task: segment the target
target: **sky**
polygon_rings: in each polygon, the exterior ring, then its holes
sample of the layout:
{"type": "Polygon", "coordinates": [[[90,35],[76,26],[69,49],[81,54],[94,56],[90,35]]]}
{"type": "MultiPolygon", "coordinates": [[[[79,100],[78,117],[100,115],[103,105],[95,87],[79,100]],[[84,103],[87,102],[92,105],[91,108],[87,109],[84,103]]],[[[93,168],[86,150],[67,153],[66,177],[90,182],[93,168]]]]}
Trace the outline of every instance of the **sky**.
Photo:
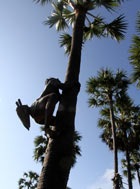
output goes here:
{"type": "MultiPolygon", "coordinates": [[[[44,87],[44,82],[46,78],[53,77],[57,77],[64,82],[68,59],[64,53],[64,49],[59,46],[59,35],[54,28],[49,28],[43,24],[44,21],[50,13],[50,6],[43,6],[36,4],[31,0],[1,0],[0,7],[0,84],[1,88],[0,97],[0,149],[1,153],[0,158],[0,166],[1,170],[0,183],[2,189],[18,189],[18,180],[22,177],[23,173],[31,170],[40,173],[41,169],[41,165],[37,163],[33,160],[34,138],[40,134],[39,126],[31,119],[31,128],[29,132],[24,128],[18,118],[15,110],[16,108],[15,102],[19,97],[23,103],[30,105],[41,93],[44,87]]],[[[76,129],[82,137],[79,145],[82,151],[82,156],[77,158],[77,162],[75,166],[71,171],[68,184],[72,189],[112,189],[112,184],[111,180],[113,171],[113,155],[106,145],[102,143],[99,137],[101,131],[97,127],[97,123],[99,116],[99,110],[95,108],[88,108],[88,96],[86,92],[86,82],[90,76],[96,76],[99,69],[107,67],[113,70],[121,69],[126,70],[129,76],[132,70],[128,59],[129,55],[128,51],[131,43],[132,36],[135,32],[135,26],[136,14],[140,7],[140,0],[127,0],[122,5],[114,14],[108,13],[103,10],[100,13],[109,21],[123,13],[128,24],[126,38],[119,43],[111,39],[99,39],[95,38],[84,45],[82,52],[82,58],[80,76],[81,90],[78,96],[77,110],[75,123],[76,129]]],[[[129,91],[130,95],[138,106],[139,103],[139,92],[133,84],[129,91]]],[[[139,189],[137,180],[134,183],[134,189],[139,189]]],[[[121,159],[122,154],[118,155],[121,159]]]]}

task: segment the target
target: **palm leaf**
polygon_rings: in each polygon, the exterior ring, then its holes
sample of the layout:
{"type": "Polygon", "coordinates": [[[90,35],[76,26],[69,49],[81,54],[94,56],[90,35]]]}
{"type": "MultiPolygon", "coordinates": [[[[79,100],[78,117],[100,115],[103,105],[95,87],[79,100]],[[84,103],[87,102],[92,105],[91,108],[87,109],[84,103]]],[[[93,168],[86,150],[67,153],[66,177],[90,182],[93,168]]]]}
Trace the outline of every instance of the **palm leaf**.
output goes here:
{"type": "Polygon", "coordinates": [[[140,10],[137,14],[136,26],[136,30],[140,36],[140,10]]]}
{"type": "Polygon", "coordinates": [[[44,22],[45,26],[46,24],[49,25],[51,27],[53,27],[55,25],[56,26],[56,30],[58,31],[63,30],[67,27],[68,27],[68,26],[65,20],[62,16],[61,14],[58,14],[54,12],[51,17],[48,17],[48,20],[44,22]]]}
{"type": "Polygon", "coordinates": [[[60,40],[59,40],[61,48],[62,47],[64,47],[66,55],[67,54],[69,54],[71,49],[71,42],[72,38],[71,35],[70,35],[66,33],[60,35],[60,40]]]}
{"type": "Polygon", "coordinates": [[[41,144],[47,144],[47,140],[45,136],[44,138],[41,134],[40,136],[38,136],[34,139],[34,143],[36,147],[40,145],[41,144]]]}
{"type": "Polygon", "coordinates": [[[81,149],[78,144],[78,143],[81,139],[81,136],[76,130],[74,134],[73,144],[74,146],[73,145],[72,159],[71,166],[73,167],[75,165],[76,161],[77,154],[79,156],[81,156],[81,149]]]}
{"type": "Polygon", "coordinates": [[[33,154],[34,160],[41,162],[42,163],[43,163],[45,150],[48,143],[48,139],[47,141],[46,137],[41,136],[37,136],[34,141],[35,148],[33,153],[34,155],[33,154]]]}
{"type": "Polygon", "coordinates": [[[108,24],[106,24],[105,29],[105,34],[106,36],[110,36],[118,41],[121,41],[119,40],[124,39],[124,34],[126,30],[127,26],[127,23],[124,22],[124,17],[125,16],[121,15],[118,17],[110,23],[108,24]]]}
{"type": "Polygon", "coordinates": [[[139,65],[140,63],[140,36],[134,35],[132,40],[132,44],[129,51],[131,54],[131,56],[129,58],[131,64],[135,66],[139,65]]]}
{"type": "Polygon", "coordinates": [[[39,3],[43,5],[46,3],[52,2],[52,0],[33,0],[34,2],[39,3]]]}
{"type": "Polygon", "coordinates": [[[109,11],[114,11],[115,8],[119,6],[120,2],[121,1],[107,0],[96,0],[94,3],[97,8],[103,6],[104,7],[109,11]]]}
{"type": "Polygon", "coordinates": [[[137,87],[140,88],[140,66],[136,66],[133,68],[133,72],[131,76],[132,80],[132,82],[136,82],[137,87]]]}
{"type": "Polygon", "coordinates": [[[47,21],[44,22],[44,24],[46,24],[50,26],[51,27],[55,26],[54,25],[56,26],[56,30],[58,31],[63,30],[68,27],[68,26],[64,17],[63,16],[62,12],[63,12],[64,5],[63,2],[59,2],[55,3],[52,3],[52,5],[54,8],[54,10],[51,16],[49,17],[48,17],[47,21]]]}
{"type": "Polygon", "coordinates": [[[20,185],[24,183],[25,181],[25,179],[21,178],[20,180],[19,178],[18,184],[20,185]]]}
{"type": "Polygon", "coordinates": [[[103,34],[105,24],[104,22],[104,18],[100,17],[101,16],[96,16],[93,22],[88,25],[88,26],[84,28],[84,40],[91,39],[95,36],[97,37],[101,37],[103,34]]]}
{"type": "Polygon", "coordinates": [[[69,9],[64,8],[63,10],[63,14],[64,18],[68,21],[70,25],[74,25],[73,24],[75,20],[75,12],[74,11],[70,11],[69,9]]]}

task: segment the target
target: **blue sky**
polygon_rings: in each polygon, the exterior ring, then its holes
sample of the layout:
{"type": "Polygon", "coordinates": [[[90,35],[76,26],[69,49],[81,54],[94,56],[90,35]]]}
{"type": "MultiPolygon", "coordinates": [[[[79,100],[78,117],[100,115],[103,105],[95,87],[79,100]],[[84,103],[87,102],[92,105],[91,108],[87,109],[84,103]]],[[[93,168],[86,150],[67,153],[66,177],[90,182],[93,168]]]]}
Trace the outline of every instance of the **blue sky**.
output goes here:
{"type": "MultiPolygon", "coordinates": [[[[1,188],[6,189],[14,189],[18,188],[17,181],[22,176],[23,172],[31,170],[40,173],[41,166],[32,160],[34,146],[33,141],[36,136],[40,134],[39,128],[32,119],[31,124],[31,128],[29,132],[23,127],[16,114],[15,102],[19,97],[26,104],[30,105],[40,94],[44,87],[44,82],[47,77],[58,77],[63,83],[65,75],[68,59],[64,53],[64,49],[60,47],[58,42],[59,38],[54,28],[50,29],[42,24],[50,12],[50,7],[45,6],[43,7],[35,3],[31,0],[1,0],[0,13],[0,84],[1,88],[0,99],[0,144],[1,154],[0,158],[1,176],[1,188]]],[[[127,0],[115,14],[116,18],[120,13],[124,13],[128,24],[128,28],[125,40],[119,43],[110,39],[94,39],[86,43],[83,48],[82,61],[80,76],[80,81],[82,85],[78,98],[76,121],[76,128],[83,137],[80,145],[82,152],[82,156],[77,159],[77,163],[71,171],[68,185],[73,189],[113,189],[110,180],[113,167],[113,159],[112,152],[99,140],[100,131],[97,127],[97,121],[99,117],[98,110],[94,108],[89,108],[87,103],[88,97],[85,91],[86,86],[86,82],[90,76],[94,76],[100,68],[108,67],[115,71],[116,69],[121,68],[131,74],[131,67],[128,60],[128,52],[132,36],[135,32],[135,27],[136,13],[140,7],[140,0],[127,0]]],[[[130,91],[131,96],[135,101],[139,105],[139,91],[133,86],[130,91]]],[[[102,10],[102,14],[107,17],[110,22],[114,16],[102,10]]],[[[138,183],[136,180],[134,189],[138,189],[138,183]]]]}

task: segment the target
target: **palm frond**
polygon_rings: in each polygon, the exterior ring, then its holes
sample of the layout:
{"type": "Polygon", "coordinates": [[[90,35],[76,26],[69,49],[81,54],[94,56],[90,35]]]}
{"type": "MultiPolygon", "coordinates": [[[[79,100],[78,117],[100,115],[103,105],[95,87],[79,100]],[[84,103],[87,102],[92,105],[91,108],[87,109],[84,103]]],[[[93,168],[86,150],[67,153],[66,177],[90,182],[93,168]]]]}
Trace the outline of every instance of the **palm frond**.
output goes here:
{"type": "Polygon", "coordinates": [[[139,35],[133,35],[132,42],[132,43],[129,50],[130,54],[129,58],[130,62],[131,66],[132,64],[133,70],[131,78],[132,82],[136,82],[137,87],[140,88],[140,35],[139,37],[140,33],[140,12],[138,12],[136,23],[136,29],[139,35]]]}
{"type": "Polygon", "coordinates": [[[19,185],[23,184],[25,181],[25,179],[21,178],[20,178],[18,182],[19,185]]]}
{"type": "Polygon", "coordinates": [[[66,33],[60,35],[60,39],[59,42],[61,47],[64,47],[65,51],[65,53],[69,55],[71,48],[71,42],[72,38],[71,35],[70,35],[66,33]]]}
{"type": "Polygon", "coordinates": [[[63,30],[68,27],[68,25],[64,17],[63,16],[62,12],[63,12],[64,5],[62,1],[56,3],[52,3],[52,5],[54,8],[54,10],[51,16],[49,17],[48,18],[44,23],[46,25],[50,25],[48,26],[53,27],[54,25],[56,26],[56,30],[58,31],[63,30]]]}
{"type": "Polygon", "coordinates": [[[38,161],[39,162],[43,163],[45,151],[48,143],[48,140],[45,136],[44,138],[41,134],[41,136],[37,136],[34,140],[35,150],[34,148],[33,154],[34,160],[38,161]]]}
{"type": "Polygon", "coordinates": [[[73,25],[75,20],[75,12],[73,11],[68,10],[70,9],[64,8],[63,11],[63,15],[66,20],[67,22],[68,20],[69,25],[73,25]]]}
{"type": "Polygon", "coordinates": [[[71,166],[73,167],[74,166],[76,162],[76,158],[77,156],[81,156],[81,149],[79,145],[78,144],[78,143],[81,139],[81,134],[80,136],[79,132],[75,131],[74,133],[73,144],[73,148],[71,156],[71,166]]]}
{"type": "Polygon", "coordinates": [[[34,140],[34,144],[36,147],[40,145],[41,144],[47,144],[47,140],[45,136],[44,138],[41,134],[40,136],[37,136],[34,140]]]}
{"type": "Polygon", "coordinates": [[[120,3],[120,1],[108,0],[97,0],[94,2],[96,7],[101,7],[101,6],[105,7],[108,11],[114,11],[116,7],[118,7],[120,3]]]}
{"type": "Polygon", "coordinates": [[[68,27],[67,23],[66,23],[64,18],[61,16],[63,15],[57,14],[54,12],[51,17],[47,17],[49,18],[45,21],[44,22],[45,25],[50,25],[48,26],[53,27],[55,25],[56,26],[56,30],[58,31],[63,30],[67,27],[68,27]]]}
{"type": "Polygon", "coordinates": [[[33,0],[35,3],[39,3],[43,5],[46,3],[52,2],[52,0],[33,0]]]}
{"type": "Polygon", "coordinates": [[[140,63],[140,36],[134,35],[132,41],[132,45],[131,43],[130,50],[129,51],[131,55],[130,55],[129,59],[131,64],[135,66],[138,66],[140,63]]]}
{"type": "Polygon", "coordinates": [[[118,17],[110,23],[108,24],[106,24],[105,29],[105,34],[107,37],[110,36],[118,41],[122,40],[123,38],[124,40],[125,35],[124,35],[126,31],[127,25],[127,24],[124,20],[125,17],[122,15],[121,15],[118,17]]]}
{"type": "Polygon", "coordinates": [[[133,71],[131,76],[132,82],[136,82],[137,87],[140,88],[140,66],[137,67],[136,65],[133,69],[133,71]]]}
{"type": "Polygon", "coordinates": [[[137,15],[136,26],[136,30],[139,35],[140,35],[140,11],[138,11],[137,15]]]}
{"type": "Polygon", "coordinates": [[[99,16],[96,16],[94,19],[94,21],[84,28],[84,39],[87,40],[91,39],[95,36],[99,38],[99,37],[103,36],[104,27],[105,25],[104,20],[105,19],[99,16]]]}
{"type": "Polygon", "coordinates": [[[33,154],[34,152],[33,158],[34,156],[34,160],[37,160],[35,161],[43,163],[45,151],[46,149],[46,147],[41,146],[37,148],[35,148],[33,154]]]}
{"type": "Polygon", "coordinates": [[[100,114],[101,116],[106,118],[106,119],[110,120],[110,109],[107,107],[105,107],[100,110],[100,114]]]}

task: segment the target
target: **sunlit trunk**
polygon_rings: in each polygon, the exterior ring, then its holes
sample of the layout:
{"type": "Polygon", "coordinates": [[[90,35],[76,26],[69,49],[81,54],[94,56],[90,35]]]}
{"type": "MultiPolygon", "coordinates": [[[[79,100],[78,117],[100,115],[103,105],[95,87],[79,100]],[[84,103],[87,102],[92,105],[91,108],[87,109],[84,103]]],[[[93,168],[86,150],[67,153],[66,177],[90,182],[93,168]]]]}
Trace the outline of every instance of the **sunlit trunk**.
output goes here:
{"type": "Polygon", "coordinates": [[[113,105],[112,98],[111,96],[109,97],[110,103],[110,118],[112,130],[113,145],[114,159],[114,176],[113,181],[114,189],[119,189],[119,185],[118,174],[118,152],[116,142],[116,128],[114,118],[113,105]]]}
{"type": "Polygon", "coordinates": [[[128,187],[129,189],[133,189],[132,182],[131,170],[130,159],[130,155],[128,149],[126,151],[126,155],[127,167],[128,181],[128,187]]]}
{"type": "Polygon", "coordinates": [[[73,148],[73,140],[75,128],[75,118],[77,98],[78,93],[80,89],[79,78],[80,67],[81,59],[81,51],[83,35],[83,30],[85,18],[85,12],[81,11],[81,12],[77,10],[76,17],[75,25],[73,30],[72,43],[71,51],[67,70],[65,80],[67,86],[65,90],[63,90],[56,117],[56,129],[61,132],[58,138],[54,139],[49,139],[49,143],[47,148],[43,166],[38,185],[37,189],[66,189],[68,179],[71,167],[73,148]]]}
{"type": "Polygon", "coordinates": [[[139,184],[140,186],[140,168],[138,164],[136,164],[135,167],[137,174],[137,176],[139,184]]]}

